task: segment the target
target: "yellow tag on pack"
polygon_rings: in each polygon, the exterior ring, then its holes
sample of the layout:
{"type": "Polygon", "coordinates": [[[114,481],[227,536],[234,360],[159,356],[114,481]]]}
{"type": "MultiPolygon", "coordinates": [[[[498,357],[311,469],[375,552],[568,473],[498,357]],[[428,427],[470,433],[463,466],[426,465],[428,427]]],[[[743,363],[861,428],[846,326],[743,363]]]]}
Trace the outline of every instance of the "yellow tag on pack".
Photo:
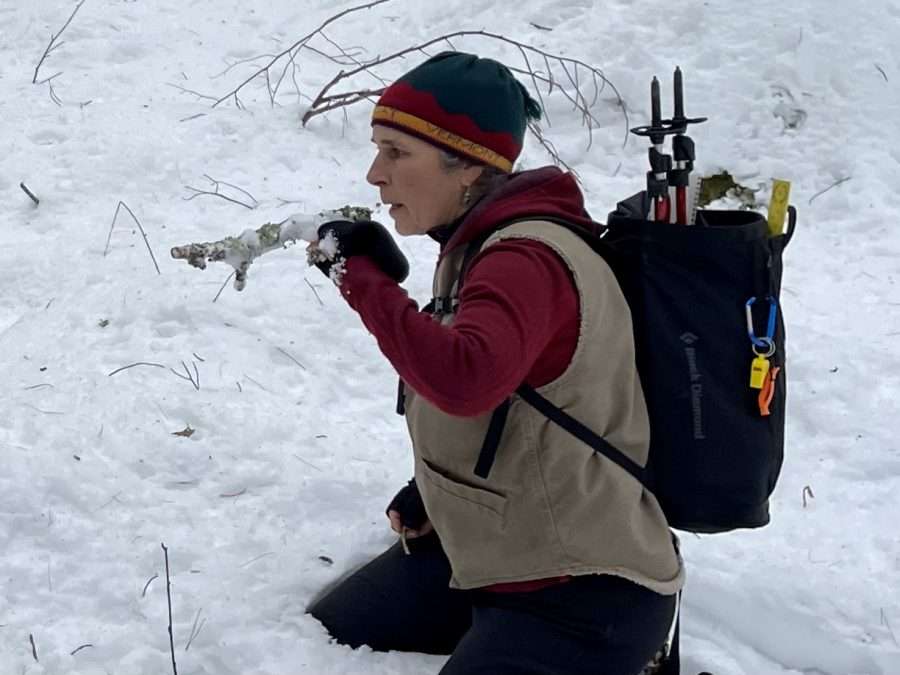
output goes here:
{"type": "Polygon", "coordinates": [[[772,193],[767,216],[769,236],[777,236],[783,234],[786,216],[789,204],[791,182],[779,179],[773,179],[772,193]]]}
{"type": "Polygon", "coordinates": [[[762,389],[764,385],[766,377],[769,371],[770,365],[769,361],[765,356],[757,355],[753,360],[751,366],[750,383],[750,387],[754,389],[762,389]]]}

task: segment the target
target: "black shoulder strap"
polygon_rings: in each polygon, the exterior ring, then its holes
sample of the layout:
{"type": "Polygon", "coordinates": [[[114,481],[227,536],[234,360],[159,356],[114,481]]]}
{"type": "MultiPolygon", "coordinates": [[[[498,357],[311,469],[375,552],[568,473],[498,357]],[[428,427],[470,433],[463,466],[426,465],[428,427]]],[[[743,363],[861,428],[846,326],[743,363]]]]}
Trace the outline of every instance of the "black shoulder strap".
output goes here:
{"type": "Polygon", "coordinates": [[[583,424],[557,407],[530,386],[523,384],[518,388],[516,393],[526,402],[539,412],[606,458],[614,462],[637,480],[649,490],[645,469],[583,424]]]}
{"type": "MultiPolygon", "coordinates": [[[[645,469],[580,422],[556,406],[530,386],[524,383],[515,391],[521,398],[540,413],[583,442],[599,454],[613,462],[623,469],[649,490],[650,488],[645,469]]],[[[494,462],[510,407],[510,402],[508,398],[492,414],[489,425],[474,471],[477,476],[487,479],[494,462]]]]}

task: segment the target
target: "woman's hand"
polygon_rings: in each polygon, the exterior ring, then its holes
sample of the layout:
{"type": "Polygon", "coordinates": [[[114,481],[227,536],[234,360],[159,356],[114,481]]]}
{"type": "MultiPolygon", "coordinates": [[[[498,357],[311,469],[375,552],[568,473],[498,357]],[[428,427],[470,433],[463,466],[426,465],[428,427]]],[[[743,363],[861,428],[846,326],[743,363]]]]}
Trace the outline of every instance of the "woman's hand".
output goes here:
{"type": "Polygon", "coordinates": [[[399,283],[405,280],[409,271],[408,262],[391,235],[385,227],[374,221],[348,221],[329,221],[318,228],[318,241],[311,243],[307,249],[309,263],[316,266],[325,274],[333,279],[337,276],[339,282],[340,270],[347,259],[354,256],[365,255],[372,259],[382,271],[399,283]]]}
{"type": "Polygon", "coordinates": [[[433,531],[433,527],[428,517],[421,497],[414,478],[395,495],[385,511],[391,523],[392,530],[407,538],[413,538],[423,536],[433,531]]]}
{"type": "Polygon", "coordinates": [[[424,536],[434,531],[430,520],[426,519],[416,530],[403,525],[400,513],[394,510],[389,510],[387,514],[390,520],[391,526],[394,531],[408,538],[414,538],[424,536]]]}

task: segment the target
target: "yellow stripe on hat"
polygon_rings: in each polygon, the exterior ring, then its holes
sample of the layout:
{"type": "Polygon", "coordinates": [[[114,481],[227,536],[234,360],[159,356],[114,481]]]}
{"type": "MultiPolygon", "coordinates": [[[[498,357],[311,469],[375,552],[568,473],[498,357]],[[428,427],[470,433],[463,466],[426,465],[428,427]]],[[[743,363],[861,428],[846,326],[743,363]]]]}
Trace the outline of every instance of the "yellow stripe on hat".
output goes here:
{"type": "Polygon", "coordinates": [[[394,108],[379,105],[375,107],[372,117],[374,121],[381,121],[407,128],[425,137],[438,142],[443,145],[475,158],[484,163],[498,168],[506,172],[511,172],[514,163],[493,150],[441,128],[426,120],[394,108]]]}

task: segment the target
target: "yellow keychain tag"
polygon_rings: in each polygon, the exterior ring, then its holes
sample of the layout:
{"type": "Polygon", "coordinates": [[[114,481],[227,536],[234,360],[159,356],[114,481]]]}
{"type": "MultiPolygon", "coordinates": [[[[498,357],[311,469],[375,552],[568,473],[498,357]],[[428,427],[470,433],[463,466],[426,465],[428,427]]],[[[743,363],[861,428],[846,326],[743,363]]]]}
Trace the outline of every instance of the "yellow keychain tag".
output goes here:
{"type": "Polygon", "coordinates": [[[764,385],[766,377],[769,371],[770,365],[768,358],[758,354],[753,360],[751,365],[750,386],[753,389],[762,389],[764,385]]]}
{"type": "Polygon", "coordinates": [[[769,235],[774,237],[784,233],[784,228],[789,202],[791,183],[788,181],[777,179],[773,179],[772,194],[769,206],[767,219],[769,235]]]}

